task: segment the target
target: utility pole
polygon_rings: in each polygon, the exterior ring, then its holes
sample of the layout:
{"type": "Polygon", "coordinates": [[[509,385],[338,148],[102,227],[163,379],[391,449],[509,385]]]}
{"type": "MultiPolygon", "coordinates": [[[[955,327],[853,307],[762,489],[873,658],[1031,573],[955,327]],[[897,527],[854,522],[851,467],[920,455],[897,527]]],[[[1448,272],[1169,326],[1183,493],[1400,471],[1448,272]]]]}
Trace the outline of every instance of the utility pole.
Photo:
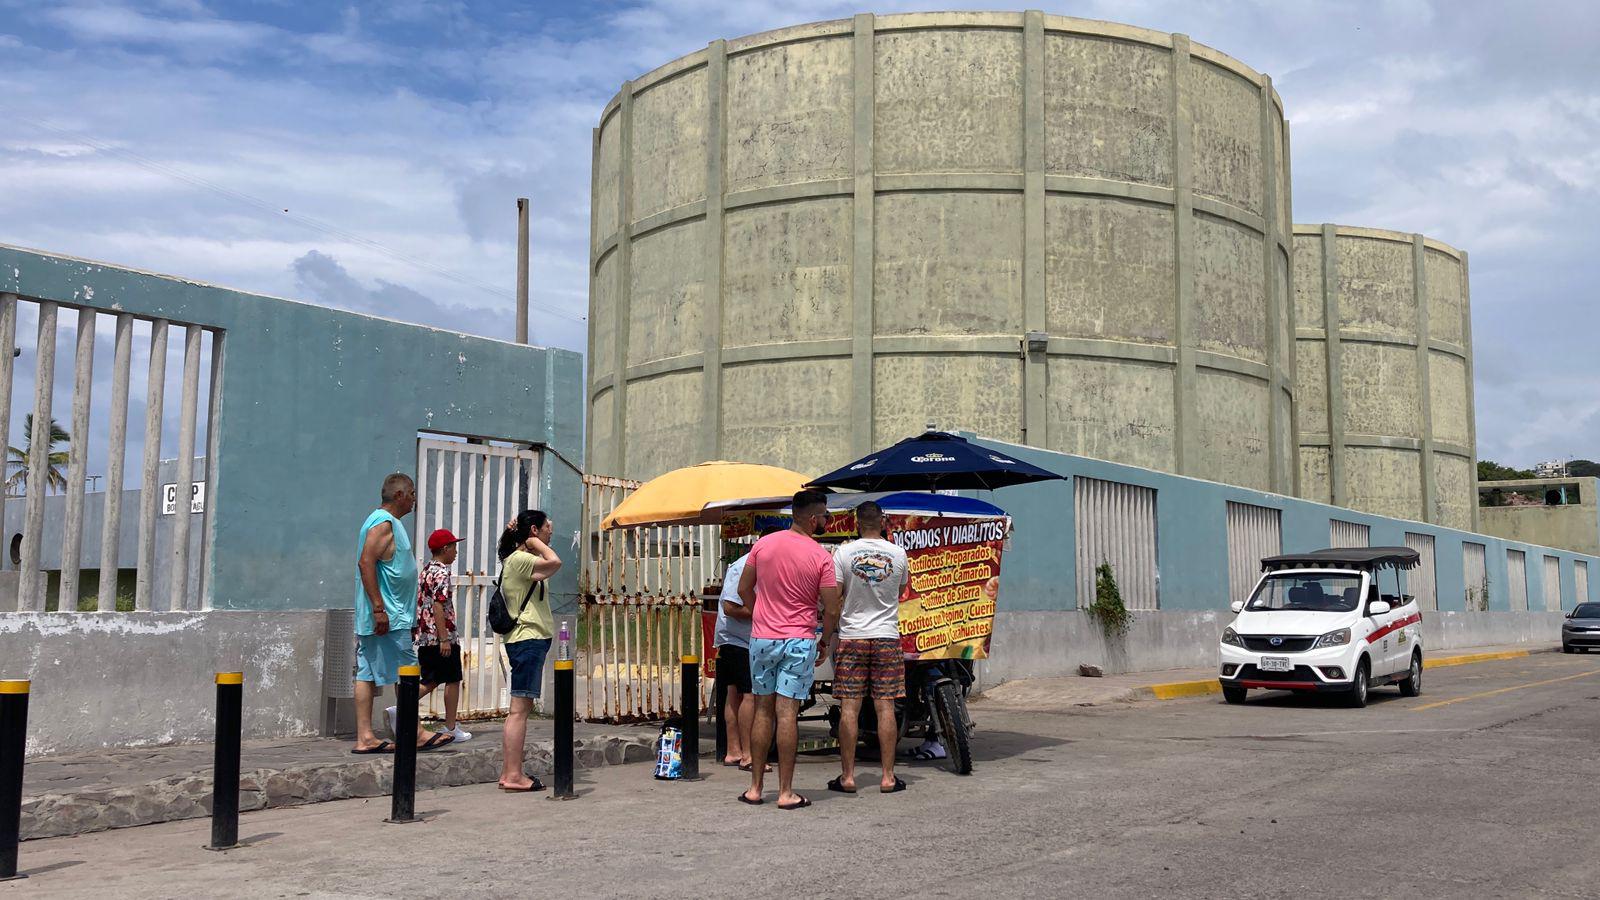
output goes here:
{"type": "Polygon", "coordinates": [[[515,339],[517,343],[525,344],[529,342],[529,200],[525,198],[517,198],[518,218],[518,236],[515,339]]]}

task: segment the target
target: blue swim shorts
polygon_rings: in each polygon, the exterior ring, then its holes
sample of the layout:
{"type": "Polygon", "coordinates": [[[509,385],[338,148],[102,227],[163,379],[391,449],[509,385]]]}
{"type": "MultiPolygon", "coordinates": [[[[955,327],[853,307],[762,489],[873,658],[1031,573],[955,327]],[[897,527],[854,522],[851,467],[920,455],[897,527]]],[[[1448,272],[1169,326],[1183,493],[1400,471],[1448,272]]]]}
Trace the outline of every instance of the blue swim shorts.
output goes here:
{"type": "Polygon", "coordinates": [[[797,700],[809,698],[814,678],[817,644],[816,640],[800,638],[786,639],[753,639],[749,645],[752,693],[756,695],[770,695],[775,693],[797,700]]]}
{"type": "Polygon", "coordinates": [[[371,682],[378,687],[397,683],[401,666],[418,664],[410,628],[394,629],[383,635],[357,635],[357,681],[371,682]]]}

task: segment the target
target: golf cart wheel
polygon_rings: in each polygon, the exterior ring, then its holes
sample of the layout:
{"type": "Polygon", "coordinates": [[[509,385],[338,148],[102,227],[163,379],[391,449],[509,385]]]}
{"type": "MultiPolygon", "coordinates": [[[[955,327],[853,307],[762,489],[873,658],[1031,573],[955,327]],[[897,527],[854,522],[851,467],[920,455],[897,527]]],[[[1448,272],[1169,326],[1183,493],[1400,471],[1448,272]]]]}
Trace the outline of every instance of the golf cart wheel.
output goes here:
{"type": "Polygon", "coordinates": [[[1401,695],[1405,697],[1415,697],[1420,695],[1422,684],[1422,675],[1423,665],[1421,651],[1413,652],[1410,664],[1410,669],[1406,678],[1398,683],[1401,695]]]}
{"type": "Polygon", "coordinates": [[[1369,690],[1369,661],[1364,657],[1358,664],[1354,677],[1351,688],[1346,697],[1346,704],[1353,708],[1363,708],[1367,706],[1369,690]]]}
{"type": "Polygon", "coordinates": [[[952,771],[959,775],[969,775],[973,769],[970,748],[970,735],[963,716],[957,687],[953,682],[943,681],[935,687],[935,713],[941,738],[952,771]]]}
{"type": "Polygon", "coordinates": [[[1241,704],[1245,703],[1249,689],[1237,685],[1223,684],[1221,688],[1224,700],[1230,704],[1241,704]]]}

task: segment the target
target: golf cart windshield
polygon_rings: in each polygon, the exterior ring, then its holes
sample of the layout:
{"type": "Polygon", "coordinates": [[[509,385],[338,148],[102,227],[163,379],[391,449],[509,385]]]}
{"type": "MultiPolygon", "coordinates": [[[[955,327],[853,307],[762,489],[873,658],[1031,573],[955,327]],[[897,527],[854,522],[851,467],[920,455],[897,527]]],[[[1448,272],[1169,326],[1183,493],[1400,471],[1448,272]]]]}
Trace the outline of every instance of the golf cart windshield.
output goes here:
{"type": "Polygon", "coordinates": [[[1280,611],[1347,612],[1357,609],[1360,601],[1361,577],[1353,574],[1317,573],[1300,573],[1287,571],[1270,574],[1261,584],[1246,606],[1248,611],[1280,611]]]}

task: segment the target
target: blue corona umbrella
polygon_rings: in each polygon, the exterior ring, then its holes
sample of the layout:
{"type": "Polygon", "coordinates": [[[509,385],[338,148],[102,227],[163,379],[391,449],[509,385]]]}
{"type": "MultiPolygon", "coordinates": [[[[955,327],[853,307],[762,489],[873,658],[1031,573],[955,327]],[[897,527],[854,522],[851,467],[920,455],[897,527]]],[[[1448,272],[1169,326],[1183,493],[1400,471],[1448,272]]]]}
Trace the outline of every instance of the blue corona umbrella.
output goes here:
{"type": "Polygon", "coordinates": [[[813,480],[810,487],[872,491],[994,489],[1014,485],[1065,477],[945,432],[928,431],[919,436],[909,438],[813,480]]]}

